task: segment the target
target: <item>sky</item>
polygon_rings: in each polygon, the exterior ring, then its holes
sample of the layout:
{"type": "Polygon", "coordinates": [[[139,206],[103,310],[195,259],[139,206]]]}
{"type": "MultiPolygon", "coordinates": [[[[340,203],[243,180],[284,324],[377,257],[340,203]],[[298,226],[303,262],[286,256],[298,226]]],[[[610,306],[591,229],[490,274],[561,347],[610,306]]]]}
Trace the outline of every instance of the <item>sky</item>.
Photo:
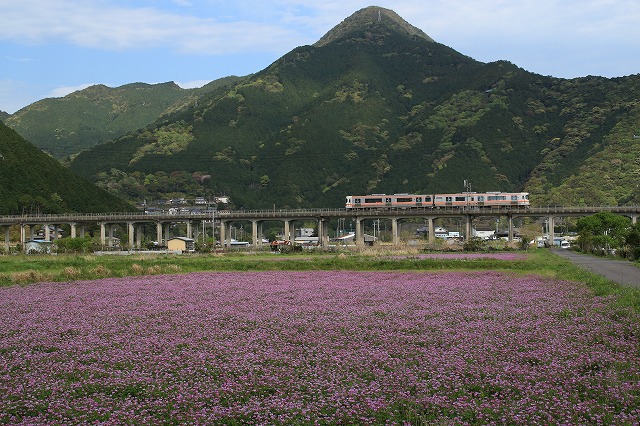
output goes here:
{"type": "Polygon", "coordinates": [[[43,98],[63,96],[94,84],[103,84],[113,87],[135,82],[156,83],[173,81],[185,88],[199,87],[212,80],[231,75],[242,76],[262,70],[284,54],[298,46],[312,44],[341,21],[361,8],[374,5],[391,9],[435,40],[479,61],[507,60],[531,72],[565,78],[572,78],[590,75],[617,77],[640,73],[640,0],[375,0],[254,0],[0,0],[0,110],[12,113],[43,98]]]}

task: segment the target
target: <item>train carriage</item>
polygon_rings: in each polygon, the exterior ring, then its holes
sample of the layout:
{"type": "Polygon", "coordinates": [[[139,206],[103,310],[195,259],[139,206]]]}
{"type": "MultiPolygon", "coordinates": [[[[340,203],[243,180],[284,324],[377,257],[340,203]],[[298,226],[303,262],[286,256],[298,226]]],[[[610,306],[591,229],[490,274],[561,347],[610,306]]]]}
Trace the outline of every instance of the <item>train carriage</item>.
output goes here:
{"type": "Polygon", "coordinates": [[[490,207],[501,206],[516,207],[529,206],[529,200],[528,193],[514,193],[492,192],[481,193],[469,192],[470,193],[435,194],[434,207],[457,207],[461,208],[468,207],[490,207]]]}
{"type": "Polygon", "coordinates": [[[373,194],[369,195],[364,195],[360,196],[356,195],[346,197],[346,209],[373,208],[404,208],[427,207],[433,207],[433,194],[395,194],[391,195],[383,194],[373,194]]]}
{"type": "Polygon", "coordinates": [[[513,208],[529,207],[529,194],[525,192],[486,192],[482,193],[472,192],[436,194],[397,194],[389,195],[385,194],[353,195],[347,196],[345,206],[348,209],[394,208],[463,208],[476,207],[480,208],[502,206],[513,208]]]}

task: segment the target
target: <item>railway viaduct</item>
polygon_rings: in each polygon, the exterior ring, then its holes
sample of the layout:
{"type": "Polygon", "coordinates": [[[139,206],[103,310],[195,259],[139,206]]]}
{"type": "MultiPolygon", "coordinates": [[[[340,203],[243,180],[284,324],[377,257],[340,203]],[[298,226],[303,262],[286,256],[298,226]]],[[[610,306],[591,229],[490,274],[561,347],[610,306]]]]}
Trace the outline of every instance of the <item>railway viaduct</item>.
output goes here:
{"type": "Polygon", "coordinates": [[[429,239],[432,243],[435,238],[435,231],[434,221],[439,218],[461,217],[465,222],[465,235],[467,239],[471,234],[473,220],[479,217],[504,217],[508,219],[509,229],[509,240],[513,239],[514,231],[513,220],[520,217],[545,218],[549,224],[549,237],[553,240],[554,220],[560,217],[578,217],[607,212],[628,216],[635,224],[640,214],[640,206],[584,206],[582,207],[545,207],[513,208],[504,207],[486,208],[452,208],[372,209],[368,210],[340,209],[256,210],[219,211],[204,213],[155,214],[135,213],[101,213],[46,215],[17,215],[0,217],[0,232],[4,232],[4,245],[8,251],[9,245],[10,226],[20,226],[20,242],[23,246],[27,239],[27,227],[32,237],[34,228],[44,226],[44,241],[51,241],[50,228],[68,224],[71,237],[84,236],[85,229],[89,226],[99,226],[101,244],[105,247],[108,238],[113,238],[113,227],[117,225],[126,227],[129,247],[141,247],[143,233],[143,225],[155,225],[157,241],[168,240],[170,226],[179,223],[186,224],[187,237],[197,236],[201,225],[208,223],[215,224],[219,222],[220,240],[229,244],[232,224],[236,222],[250,222],[252,226],[252,243],[255,248],[261,246],[262,225],[270,220],[283,222],[285,239],[293,240],[294,233],[293,224],[297,221],[317,221],[320,246],[327,247],[329,240],[328,233],[330,220],[347,219],[355,222],[355,240],[357,245],[364,245],[364,224],[365,220],[387,219],[391,221],[392,227],[393,245],[399,244],[398,221],[417,217],[423,219],[428,223],[429,239]]]}

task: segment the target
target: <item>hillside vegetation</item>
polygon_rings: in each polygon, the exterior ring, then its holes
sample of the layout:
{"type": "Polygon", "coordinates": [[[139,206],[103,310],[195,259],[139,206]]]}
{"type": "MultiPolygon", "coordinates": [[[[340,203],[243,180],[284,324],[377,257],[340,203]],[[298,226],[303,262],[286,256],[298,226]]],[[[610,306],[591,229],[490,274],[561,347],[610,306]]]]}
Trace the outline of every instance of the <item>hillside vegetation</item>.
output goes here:
{"type": "Polygon", "coordinates": [[[95,85],[60,98],[47,98],[26,107],[5,119],[5,123],[36,146],[58,158],[72,155],[106,141],[111,140],[151,124],[162,115],[183,107],[194,102],[197,95],[210,91],[222,84],[234,81],[235,76],[212,82],[200,89],[183,89],[173,82],[154,84],[135,83],[113,88],[102,85],[95,85]]]}
{"type": "Polygon", "coordinates": [[[0,214],[28,214],[45,213],[131,211],[131,206],[112,194],[97,188],[89,182],[66,169],[57,161],[27,142],[13,130],[0,122],[0,200],[0,214]]]}

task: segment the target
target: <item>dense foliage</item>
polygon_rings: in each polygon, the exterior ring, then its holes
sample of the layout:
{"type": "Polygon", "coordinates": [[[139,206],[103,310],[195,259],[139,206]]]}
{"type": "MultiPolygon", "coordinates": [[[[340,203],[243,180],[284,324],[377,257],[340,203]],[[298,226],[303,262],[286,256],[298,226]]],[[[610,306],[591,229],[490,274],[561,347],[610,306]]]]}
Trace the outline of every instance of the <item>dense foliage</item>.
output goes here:
{"type": "Polygon", "coordinates": [[[106,191],[97,188],[89,182],[66,169],[55,160],[21,138],[15,131],[0,122],[0,200],[0,214],[14,214],[123,211],[132,210],[128,204],[106,191]]]}
{"type": "Polygon", "coordinates": [[[618,254],[624,257],[629,257],[635,259],[640,259],[640,223],[632,224],[628,217],[622,216],[607,212],[603,212],[590,216],[586,216],[577,220],[576,226],[579,236],[578,242],[581,251],[607,255],[610,254],[618,254]]]}
{"type": "Polygon", "coordinates": [[[114,139],[152,123],[163,114],[182,108],[194,102],[198,94],[205,93],[223,84],[234,81],[234,76],[210,83],[201,89],[183,89],[172,82],[152,85],[141,83],[129,84],[114,88],[98,85],[74,92],[62,98],[50,98],[39,101],[20,110],[5,120],[7,124],[32,143],[43,150],[59,158],[75,154],[84,149],[88,149],[101,142],[114,139]]]}

